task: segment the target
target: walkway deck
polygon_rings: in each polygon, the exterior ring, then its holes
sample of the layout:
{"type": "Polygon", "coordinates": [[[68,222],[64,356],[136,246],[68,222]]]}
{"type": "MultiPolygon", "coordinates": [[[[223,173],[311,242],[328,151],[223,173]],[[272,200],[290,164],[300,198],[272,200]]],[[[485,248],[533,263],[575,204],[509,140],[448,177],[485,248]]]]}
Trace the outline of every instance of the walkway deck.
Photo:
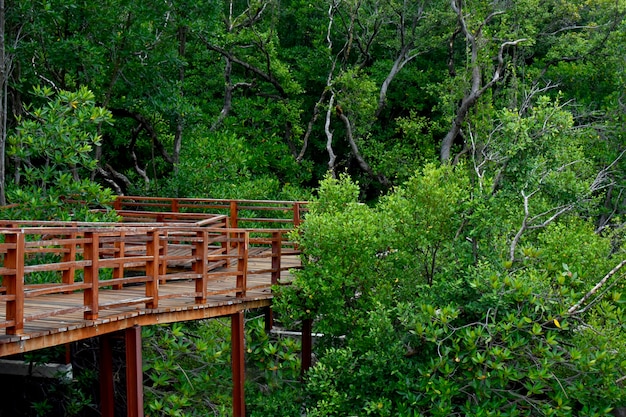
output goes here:
{"type": "MultiPolygon", "coordinates": [[[[269,306],[272,298],[271,285],[290,281],[290,269],[300,267],[299,253],[287,239],[288,229],[246,229],[229,227],[238,218],[237,203],[220,201],[223,207],[236,210],[230,216],[192,213],[131,212],[119,207],[128,222],[123,224],[0,222],[0,274],[2,281],[0,292],[0,357],[67,343],[133,327],[230,315],[243,310],[269,306]]],[[[249,212],[251,205],[239,204],[249,212]]],[[[299,206],[298,213],[292,216],[299,221],[299,206]]]]}

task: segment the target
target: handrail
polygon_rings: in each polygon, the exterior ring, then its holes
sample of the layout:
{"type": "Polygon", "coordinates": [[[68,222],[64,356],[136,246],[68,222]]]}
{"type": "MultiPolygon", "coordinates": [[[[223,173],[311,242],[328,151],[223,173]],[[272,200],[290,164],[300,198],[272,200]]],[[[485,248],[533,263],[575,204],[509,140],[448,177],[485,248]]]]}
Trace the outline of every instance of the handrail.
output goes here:
{"type": "Polygon", "coordinates": [[[209,212],[215,213],[220,211],[224,214],[228,214],[230,219],[230,227],[236,228],[242,223],[251,223],[258,222],[284,224],[290,224],[294,227],[299,226],[306,211],[308,202],[304,201],[262,200],[230,199],[184,198],[149,197],[136,196],[118,196],[113,205],[114,209],[119,212],[124,210],[139,211],[166,211],[175,213],[182,212],[188,213],[209,212]],[[269,213],[272,217],[263,217],[269,213]]]}
{"type": "Polygon", "coordinates": [[[157,224],[153,223],[121,224],[43,222],[0,222],[0,237],[4,238],[0,246],[0,253],[4,259],[0,266],[3,287],[0,302],[6,304],[6,315],[0,326],[9,335],[22,333],[26,322],[82,310],[85,320],[96,320],[102,310],[124,306],[137,305],[137,309],[158,309],[163,300],[194,297],[196,305],[206,303],[208,296],[231,293],[240,298],[255,289],[268,288],[279,283],[281,274],[287,268],[281,265],[281,256],[298,254],[297,248],[284,237],[290,229],[246,229],[225,227],[225,216],[217,216],[207,223],[199,221],[204,227],[194,223],[157,224]],[[26,316],[25,302],[33,298],[55,294],[72,294],[83,293],[82,302],[71,302],[26,316]],[[103,290],[109,294],[131,285],[146,286],[142,296],[129,299],[122,296],[104,300],[103,290]],[[195,289],[185,293],[160,292],[161,285],[180,280],[195,280],[195,289]],[[252,267],[251,259],[271,257],[271,268],[252,267]],[[42,275],[53,281],[42,284],[25,283],[25,277],[37,277],[42,275]],[[260,284],[251,284],[249,277],[268,273],[271,279],[260,284]],[[125,272],[137,271],[132,275],[125,272]]]}

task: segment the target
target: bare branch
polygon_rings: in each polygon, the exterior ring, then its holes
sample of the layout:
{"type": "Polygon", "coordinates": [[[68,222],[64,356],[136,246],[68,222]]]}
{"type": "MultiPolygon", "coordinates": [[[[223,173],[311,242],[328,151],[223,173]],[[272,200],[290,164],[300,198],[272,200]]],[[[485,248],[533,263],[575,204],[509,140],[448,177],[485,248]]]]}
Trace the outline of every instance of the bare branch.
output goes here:
{"type": "Polygon", "coordinates": [[[599,290],[602,286],[626,264],[626,259],[624,259],[608,273],[604,276],[605,277],[601,280],[574,305],[568,309],[568,314],[572,315],[576,313],[585,302],[599,290]]]}
{"type": "Polygon", "coordinates": [[[211,50],[220,54],[231,61],[254,73],[273,86],[283,98],[287,96],[286,92],[278,80],[271,74],[269,74],[245,61],[240,59],[235,56],[230,52],[216,45],[212,44],[202,37],[201,38],[206,47],[211,50]]]}
{"type": "Polygon", "coordinates": [[[320,97],[316,103],[313,110],[313,114],[308,124],[307,129],[303,138],[303,144],[299,154],[296,158],[296,162],[300,163],[304,157],[306,151],[308,146],[308,142],[314,125],[318,118],[320,113],[320,109],[324,100],[325,100],[328,91],[327,87],[322,93],[320,97]]]}
{"type": "Polygon", "coordinates": [[[326,148],[329,155],[329,159],[328,166],[331,173],[334,178],[336,175],[335,170],[335,166],[336,156],[333,150],[332,145],[333,137],[333,133],[330,129],[330,123],[334,102],[335,96],[333,92],[330,98],[328,107],[326,115],[325,128],[325,132],[327,137],[327,141],[326,148]]]}
{"type": "MultiPolygon", "coordinates": [[[[337,110],[337,114],[340,119],[343,122],[346,129],[346,135],[354,155],[360,167],[372,177],[376,177],[372,169],[362,156],[354,139],[352,131],[352,127],[350,122],[348,118],[343,112],[344,111],[337,110]]],[[[383,185],[388,186],[389,184],[388,180],[383,175],[379,175],[378,179],[383,185]]]]}
{"type": "Polygon", "coordinates": [[[440,155],[441,160],[445,162],[449,161],[453,142],[458,135],[469,111],[483,94],[487,90],[500,80],[504,69],[504,51],[511,46],[516,46],[520,43],[526,41],[526,39],[521,39],[501,43],[498,51],[497,60],[498,63],[489,82],[488,82],[481,87],[483,77],[480,63],[478,58],[479,46],[478,40],[482,35],[482,28],[492,19],[496,16],[505,13],[502,11],[496,11],[487,16],[481,23],[475,33],[471,32],[468,27],[463,13],[461,0],[451,0],[451,6],[453,10],[457,15],[457,19],[463,33],[470,47],[471,85],[470,90],[461,101],[461,104],[457,110],[451,127],[443,139],[441,144],[440,155]]]}

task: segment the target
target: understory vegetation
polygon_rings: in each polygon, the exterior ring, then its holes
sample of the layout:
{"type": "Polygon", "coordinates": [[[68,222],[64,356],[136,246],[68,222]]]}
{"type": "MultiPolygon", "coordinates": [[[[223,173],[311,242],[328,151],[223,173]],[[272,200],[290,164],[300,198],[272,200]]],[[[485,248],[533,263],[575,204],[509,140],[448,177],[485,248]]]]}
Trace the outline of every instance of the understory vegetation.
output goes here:
{"type": "MultiPolygon", "coordinates": [[[[0,0],[0,206],[3,219],[116,221],[111,205],[116,195],[294,200],[311,200],[304,224],[291,236],[303,251],[303,269],[294,272],[294,284],[275,289],[274,311],[280,328],[297,332],[308,319],[316,332],[313,367],[301,376],[301,340],[287,332],[266,333],[260,312],[246,312],[247,415],[253,416],[611,416],[626,405],[626,314],[625,222],[626,206],[626,2],[622,0],[433,1],[429,0],[217,0],[147,1],[0,0]]],[[[227,416],[231,414],[229,322],[212,320],[144,328],[145,411],[148,416],[227,416]]],[[[96,347],[76,344],[78,377],[53,389],[38,385],[43,395],[27,407],[30,415],[97,415],[96,347]]]]}

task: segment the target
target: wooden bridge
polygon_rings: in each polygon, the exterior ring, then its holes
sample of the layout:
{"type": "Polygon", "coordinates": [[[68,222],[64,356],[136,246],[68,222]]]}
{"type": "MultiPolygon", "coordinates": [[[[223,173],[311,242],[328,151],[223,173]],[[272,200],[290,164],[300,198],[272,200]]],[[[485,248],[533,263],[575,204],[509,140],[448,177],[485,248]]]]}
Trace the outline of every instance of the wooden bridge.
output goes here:
{"type": "Polygon", "coordinates": [[[116,223],[0,221],[0,275],[2,279],[0,292],[0,335],[0,357],[97,337],[101,340],[100,380],[102,416],[113,417],[113,383],[110,336],[124,332],[126,342],[128,416],[143,416],[143,400],[141,364],[141,326],[226,316],[230,316],[232,326],[233,416],[245,416],[243,393],[244,372],[243,315],[244,310],[270,307],[272,298],[271,286],[289,283],[291,268],[300,268],[299,251],[289,239],[288,233],[300,223],[305,202],[119,197],[114,206],[123,221],[116,223]]]}

